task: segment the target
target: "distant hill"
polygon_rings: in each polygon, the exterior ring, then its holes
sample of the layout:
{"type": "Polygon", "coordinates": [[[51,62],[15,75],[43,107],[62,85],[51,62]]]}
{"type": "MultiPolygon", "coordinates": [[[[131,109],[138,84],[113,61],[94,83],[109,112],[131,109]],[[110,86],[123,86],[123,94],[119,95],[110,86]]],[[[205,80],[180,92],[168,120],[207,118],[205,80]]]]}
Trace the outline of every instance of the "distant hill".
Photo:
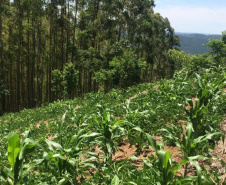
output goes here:
{"type": "Polygon", "coordinates": [[[221,37],[221,35],[215,35],[205,34],[187,33],[177,33],[179,32],[175,33],[179,36],[181,45],[180,49],[184,51],[188,54],[202,54],[207,52],[211,50],[207,48],[208,47],[202,44],[208,44],[209,39],[220,39],[221,37]]]}

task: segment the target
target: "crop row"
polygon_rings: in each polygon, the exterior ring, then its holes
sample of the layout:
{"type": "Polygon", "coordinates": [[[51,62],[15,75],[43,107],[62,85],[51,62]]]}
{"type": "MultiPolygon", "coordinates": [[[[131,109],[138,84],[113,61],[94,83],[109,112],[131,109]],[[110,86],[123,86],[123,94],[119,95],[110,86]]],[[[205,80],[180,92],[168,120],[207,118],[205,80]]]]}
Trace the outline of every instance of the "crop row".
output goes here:
{"type": "Polygon", "coordinates": [[[225,88],[225,74],[210,68],[201,74],[177,73],[172,80],[162,80],[156,83],[142,84],[126,89],[114,89],[107,93],[88,93],[85,97],[72,100],[55,102],[37,109],[25,110],[19,113],[7,114],[0,118],[1,123],[0,154],[1,159],[0,166],[0,184],[112,184],[136,184],[140,185],[153,184],[165,185],[170,184],[206,184],[220,183],[221,174],[218,173],[217,169],[211,168],[211,162],[216,159],[224,165],[224,161],[215,158],[209,154],[220,138],[224,139],[224,134],[220,132],[220,123],[224,118],[226,107],[224,88],[225,88]],[[115,156],[119,151],[124,152],[120,146],[127,144],[136,148],[136,152],[132,155],[116,160],[115,156]],[[166,145],[176,148],[182,153],[180,160],[174,160],[170,151],[164,149],[166,145]],[[146,157],[141,159],[137,157],[149,147],[154,151],[146,157]],[[156,137],[160,137],[162,141],[156,141],[156,137]]]}

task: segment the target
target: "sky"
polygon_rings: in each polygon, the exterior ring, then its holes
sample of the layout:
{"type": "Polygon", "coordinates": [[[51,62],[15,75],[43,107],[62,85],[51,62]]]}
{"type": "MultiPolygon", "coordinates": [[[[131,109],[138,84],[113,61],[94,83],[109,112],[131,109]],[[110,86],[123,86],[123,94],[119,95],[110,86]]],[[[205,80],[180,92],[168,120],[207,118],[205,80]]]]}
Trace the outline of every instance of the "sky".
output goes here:
{"type": "Polygon", "coordinates": [[[216,34],[220,34],[224,31],[226,31],[226,0],[155,0],[156,8],[155,6],[154,11],[160,13],[163,17],[167,17],[170,21],[171,25],[175,30],[175,32],[197,33],[216,34]]]}

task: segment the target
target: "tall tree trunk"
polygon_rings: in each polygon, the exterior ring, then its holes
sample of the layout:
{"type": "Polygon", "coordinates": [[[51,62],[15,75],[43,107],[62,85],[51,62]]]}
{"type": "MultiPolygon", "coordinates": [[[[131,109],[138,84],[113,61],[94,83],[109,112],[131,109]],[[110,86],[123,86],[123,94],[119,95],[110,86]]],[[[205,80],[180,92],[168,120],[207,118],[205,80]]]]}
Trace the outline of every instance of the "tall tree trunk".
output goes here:
{"type": "Polygon", "coordinates": [[[20,70],[21,62],[21,56],[22,40],[22,19],[23,13],[22,8],[20,4],[21,3],[20,0],[18,0],[18,30],[19,34],[18,35],[18,45],[17,62],[17,87],[16,85],[17,93],[17,111],[20,111],[21,109],[21,93],[20,95],[21,91],[21,68],[20,70]]]}
{"type": "Polygon", "coordinates": [[[48,92],[49,93],[48,96],[49,101],[52,102],[53,98],[53,96],[51,88],[52,88],[51,83],[52,75],[51,77],[52,71],[52,65],[54,62],[54,58],[55,56],[53,55],[54,51],[53,41],[53,37],[54,27],[53,26],[54,22],[53,24],[54,9],[53,0],[51,0],[50,17],[50,42],[49,40],[50,45],[49,48],[50,46],[49,52],[50,50],[49,59],[49,66],[47,74],[48,75],[49,83],[47,88],[49,89],[48,92]]]}
{"type": "MultiPolygon", "coordinates": [[[[32,83],[31,85],[31,71],[30,56],[30,31],[28,28],[27,35],[27,106],[28,108],[32,108],[32,104],[31,101],[32,103],[31,94],[32,92],[31,87],[32,83]]],[[[29,16],[28,15],[28,19],[27,22],[29,26],[30,20],[29,16]]]]}
{"type": "MultiPolygon", "coordinates": [[[[0,58],[1,70],[0,68],[1,72],[1,80],[4,82],[2,83],[6,83],[3,81],[5,80],[4,71],[4,65],[3,50],[3,43],[2,24],[3,24],[2,21],[2,14],[0,11],[0,58]]],[[[6,109],[5,106],[5,95],[3,94],[1,98],[2,100],[2,112],[4,113],[6,109]]],[[[0,7],[2,7],[2,0],[0,2],[0,7]]]]}
{"type": "Polygon", "coordinates": [[[88,85],[87,83],[88,87],[88,92],[91,92],[92,90],[92,72],[89,71],[88,76],[88,85]]]}
{"type": "Polygon", "coordinates": [[[32,36],[32,46],[33,54],[31,68],[31,95],[32,103],[32,107],[35,107],[36,105],[35,99],[36,99],[35,83],[34,78],[35,80],[35,69],[36,53],[36,36],[35,25],[34,16],[32,19],[32,29],[33,27],[32,36]]]}
{"type": "MultiPolygon", "coordinates": [[[[66,47],[66,63],[68,63],[69,58],[68,60],[69,56],[69,39],[70,37],[69,32],[69,28],[70,28],[68,24],[68,22],[66,28],[67,32],[66,30],[67,34],[67,36],[66,43],[67,41],[66,45],[67,49],[66,47]]],[[[69,0],[68,1],[67,7],[68,5],[67,10],[67,15],[68,21],[70,18],[70,11],[69,7],[70,9],[69,5],[70,7],[69,0]]]]}
{"type": "Polygon", "coordinates": [[[83,96],[83,92],[82,81],[82,71],[83,70],[79,69],[79,73],[78,76],[79,74],[78,87],[78,96],[81,96],[79,97],[83,96]]]}
{"type": "MultiPolygon", "coordinates": [[[[8,96],[9,98],[9,105],[7,106],[7,110],[10,111],[17,111],[15,110],[16,104],[15,106],[16,100],[14,98],[16,97],[15,92],[15,88],[13,88],[13,67],[12,56],[10,56],[9,61],[9,91],[10,95],[8,96]]],[[[8,46],[8,50],[11,51],[12,51],[12,27],[13,26],[9,25],[9,29],[8,46]]]]}
{"type": "MultiPolygon", "coordinates": [[[[20,81],[21,85],[20,84],[21,88],[21,93],[20,91],[21,98],[21,102],[20,107],[21,111],[25,106],[23,105],[27,105],[25,103],[25,99],[26,93],[25,95],[26,87],[25,82],[24,82],[26,78],[25,71],[24,63],[22,59],[21,58],[20,66],[20,72],[21,70],[20,79],[21,77],[20,81]]],[[[22,55],[23,47],[23,43],[21,46],[21,57],[24,55],[22,55]]]]}
{"type": "Polygon", "coordinates": [[[37,48],[38,46],[38,53],[37,57],[38,61],[37,70],[36,68],[37,72],[37,91],[38,105],[40,106],[42,102],[42,81],[43,79],[41,78],[42,64],[41,48],[41,22],[38,22],[38,25],[37,30],[38,28],[37,32],[38,42],[37,48]]]}
{"type": "Polygon", "coordinates": [[[61,71],[63,71],[63,69],[65,61],[64,62],[65,58],[64,53],[65,55],[64,48],[64,28],[65,24],[64,22],[65,10],[64,5],[65,7],[65,2],[64,0],[60,0],[62,1],[61,6],[61,71]]]}
{"type": "Polygon", "coordinates": [[[78,5],[78,1],[80,0],[76,0],[75,7],[76,7],[75,10],[74,20],[73,31],[73,36],[72,51],[71,61],[73,64],[74,60],[74,58],[75,50],[74,52],[75,48],[75,37],[76,29],[77,19],[78,5]]]}
{"type": "Polygon", "coordinates": [[[87,86],[88,82],[87,75],[87,71],[83,70],[83,94],[87,93],[87,88],[88,84],[87,86]]]}

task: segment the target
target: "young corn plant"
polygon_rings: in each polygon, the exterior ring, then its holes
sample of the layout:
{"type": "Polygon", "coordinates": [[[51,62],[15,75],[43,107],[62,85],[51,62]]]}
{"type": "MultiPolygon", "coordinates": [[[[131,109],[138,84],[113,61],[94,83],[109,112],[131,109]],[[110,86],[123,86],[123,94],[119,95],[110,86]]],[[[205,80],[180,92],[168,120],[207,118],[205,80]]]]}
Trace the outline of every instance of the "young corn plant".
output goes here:
{"type": "Polygon", "coordinates": [[[103,185],[107,184],[112,185],[120,185],[127,184],[136,185],[140,183],[136,183],[132,180],[135,180],[139,171],[136,166],[132,165],[131,158],[127,157],[127,158],[119,160],[114,161],[111,165],[110,163],[107,168],[102,168],[102,171],[100,172],[97,171],[93,177],[89,179],[89,183],[86,184],[98,184],[103,185]]]}
{"type": "MultiPolygon", "coordinates": [[[[145,137],[144,133],[139,131],[138,127],[143,127],[140,129],[144,129],[145,125],[144,123],[146,119],[145,120],[145,116],[148,116],[148,112],[147,111],[139,112],[137,110],[135,111],[129,113],[131,114],[127,115],[126,114],[126,119],[128,123],[127,127],[128,131],[128,138],[130,145],[135,145],[137,149],[136,152],[138,156],[142,151],[143,146],[144,148],[145,142],[145,137]]],[[[146,129],[148,129],[147,127],[146,129]]]]}
{"type": "Polygon", "coordinates": [[[65,121],[66,113],[62,116],[61,120],[58,124],[58,134],[57,138],[58,142],[52,141],[48,139],[45,140],[47,147],[43,147],[44,152],[43,157],[47,166],[51,171],[53,176],[57,179],[56,183],[61,184],[65,184],[70,183],[77,184],[79,177],[81,178],[85,177],[85,171],[89,171],[90,169],[94,169],[96,165],[94,165],[96,158],[91,152],[88,158],[82,161],[81,155],[86,152],[85,145],[89,146],[89,144],[93,141],[95,137],[99,135],[98,133],[93,133],[87,134],[87,130],[83,128],[78,126],[79,127],[74,128],[72,137],[67,137],[66,142],[63,142],[63,135],[62,131],[63,129],[63,125],[65,121]]]}
{"type": "Polygon", "coordinates": [[[210,159],[201,155],[197,155],[200,153],[200,149],[202,151],[204,150],[203,146],[206,147],[208,147],[208,143],[207,141],[212,139],[213,137],[217,137],[222,136],[222,140],[224,140],[224,135],[220,132],[216,132],[207,134],[203,136],[199,136],[199,137],[194,139],[194,130],[192,124],[193,123],[188,122],[186,128],[186,134],[183,134],[181,139],[177,137],[167,130],[165,129],[160,129],[159,131],[167,133],[164,135],[171,140],[173,140],[177,147],[178,146],[180,148],[183,154],[183,158],[182,163],[184,167],[184,172],[183,176],[186,177],[187,177],[189,171],[188,169],[188,165],[190,164],[196,167],[197,171],[196,174],[198,174],[198,180],[201,181],[201,176],[199,175],[201,172],[197,170],[201,170],[197,161],[197,160],[201,159],[202,160],[206,160],[210,159]]]}
{"type": "Polygon", "coordinates": [[[1,172],[1,177],[2,181],[11,185],[28,184],[29,184],[29,177],[30,173],[35,166],[40,165],[43,161],[43,159],[37,159],[27,163],[27,159],[29,155],[30,154],[35,151],[35,150],[39,144],[35,141],[29,138],[29,131],[26,131],[25,134],[24,138],[21,143],[19,134],[15,133],[10,133],[8,136],[8,150],[7,148],[8,154],[8,161],[11,167],[11,168],[4,167],[4,168],[1,172]]]}
{"type": "Polygon", "coordinates": [[[116,149],[116,145],[114,141],[118,139],[118,138],[122,138],[126,135],[126,131],[125,130],[122,126],[124,123],[124,121],[123,120],[119,120],[115,121],[113,116],[106,108],[101,105],[97,105],[98,111],[98,116],[93,118],[93,119],[96,123],[95,128],[96,126],[96,135],[95,142],[98,146],[102,147],[101,148],[102,153],[103,151],[104,163],[110,162],[111,164],[112,160],[112,157],[115,153],[116,149]]]}
{"type": "MultiPolygon", "coordinates": [[[[138,130],[146,135],[148,142],[153,149],[155,150],[156,156],[152,155],[147,158],[149,159],[144,159],[145,168],[147,171],[147,167],[150,167],[150,172],[149,172],[151,180],[155,183],[152,184],[159,184],[163,185],[174,184],[196,184],[200,185],[209,184],[210,181],[211,180],[202,175],[202,170],[198,162],[198,160],[206,160],[207,158],[203,156],[198,155],[196,156],[192,156],[184,157],[184,158],[181,163],[179,163],[173,160],[171,156],[170,152],[163,149],[163,143],[156,143],[156,142],[152,136],[147,133],[144,132],[138,127],[135,129],[138,130]],[[196,168],[196,175],[194,176],[188,176],[186,171],[183,178],[181,178],[176,175],[178,171],[183,167],[181,166],[189,167],[185,164],[189,164],[188,163],[196,168]]],[[[212,138],[212,135],[206,138],[202,137],[201,137],[196,141],[194,142],[203,142],[210,138],[212,138]]],[[[187,146],[189,151],[191,151],[190,150],[188,146],[189,141],[186,141],[187,138],[184,135],[184,139],[183,143],[187,146]]],[[[188,139],[190,134],[188,130],[188,139]]],[[[193,147],[194,143],[190,143],[193,147]]],[[[171,135],[168,137],[172,137],[171,135]]],[[[177,140],[179,141],[178,137],[177,140]]],[[[164,131],[164,129],[161,130],[164,131]]],[[[185,171],[187,170],[186,168],[185,171]]]]}
{"type": "Polygon", "coordinates": [[[57,179],[58,184],[62,183],[67,184],[65,183],[70,183],[77,184],[79,178],[81,179],[85,177],[85,171],[89,171],[91,169],[95,169],[95,166],[93,161],[96,160],[95,156],[93,155],[90,157],[84,160],[82,160],[81,155],[84,154],[84,149],[80,146],[83,139],[89,137],[93,137],[89,135],[74,135],[71,139],[67,148],[63,148],[60,144],[53,141],[47,140],[46,141],[48,149],[48,151],[45,151],[43,157],[48,167],[51,171],[53,176],[57,179]]]}
{"type": "Polygon", "coordinates": [[[145,174],[145,170],[150,171],[146,174],[150,175],[150,177],[145,177],[150,180],[152,184],[159,184],[164,185],[173,184],[174,182],[176,173],[179,171],[182,165],[172,160],[170,152],[163,149],[164,145],[163,143],[156,143],[156,142],[153,137],[149,134],[144,132],[140,127],[134,127],[133,129],[145,135],[146,139],[151,147],[153,148],[156,154],[156,156],[153,155],[153,154],[146,159],[143,160],[144,164],[144,172],[145,174]]]}
{"type": "Polygon", "coordinates": [[[181,164],[172,161],[172,160],[170,152],[163,149],[163,143],[159,143],[157,144],[153,137],[150,135],[146,133],[146,136],[149,143],[151,147],[155,150],[157,157],[156,159],[153,154],[147,158],[150,160],[144,160],[144,164],[152,168],[155,168],[154,173],[155,171],[155,175],[159,178],[156,178],[156,184],[166,185],[175,183],[174,182],[176,173],[180,170],[181,166],[181,164]]]}
{"type": "Polygon", "coordinates": [[[137,149],[136,152],[137,156],[138,155],[142,152],[143,147],[145,146],[145,142],[144,142],[146,138],[144,133],[143,132],[144,128],[146,132],[146,130],[151,130],[150,128],[150,124],[149,120],[150,116],[149,111],[145,110],[147,111],[140,112],[137,110],[133,110],[131,109],[129,101],[128,100],[126,104],[124,107],[126,114],[125,118],[127,125],[126,123],[125,127],[128,132],[128,140],[130,144],[130,146],[135,145],[137,149]]]}
{"type": "Polygon", "coordinates": [[[219,82],[213,83],[210,82],[205,79],[201,79],[201,78],[197,73],[196,76],[198,82],[198,86],[199,90],[197,94],[197,98],[195,100],[195,105],[191,99],[187,99],[188,104],[190,105],[190,109],[185,109],[186,112],[189,117],[191,122],[192,122],[194,131],[193,137],[196,138],[204,134],[207,129],[202,121],[204,116],[207,112],[208,111],[208,107],[213,100],[218,97],[218,96],[220,92],[219,86],[219,82]]]}

